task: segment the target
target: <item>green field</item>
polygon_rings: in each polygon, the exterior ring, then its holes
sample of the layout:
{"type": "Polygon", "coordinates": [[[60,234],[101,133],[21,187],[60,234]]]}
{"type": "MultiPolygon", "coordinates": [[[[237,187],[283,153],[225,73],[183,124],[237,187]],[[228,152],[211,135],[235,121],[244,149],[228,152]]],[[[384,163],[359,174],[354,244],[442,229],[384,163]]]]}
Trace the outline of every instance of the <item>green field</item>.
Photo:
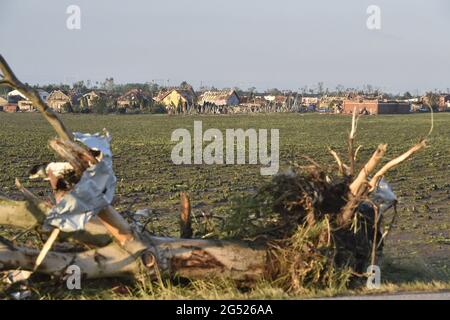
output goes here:
{"type": "MultiPolygon", "coordinates": [[[[178,236],[179,191],[188,191],[191,196],[194,215],[210,214],[225,218],[224,212],[233,196],[252,191],[269,178],[259,175],[260,165],[197,165],[175,166],[171,160],[171,150],[174,145],[170,140],[172,130],[179,128],[193,129],[193,120],[203,120],[203,129],[216,128],[223,130],[230,128],[275,128],[280,130],[280,159],[282,168],[287,168],[290,162],[307,163],[303,156],[308,156],[323,165],[334,165],[333,159],[326,148],[330,147],[346,156],[346,142],[351,120],[348,116],[309,114],[261,114],[259,115],[173,116],[132,115],[128,116],[106,115],[63,115],[64,122],[73,131],[96,132],[106,128],[112,133],[115,170],[118,178],[117,194],[114,206],[121,212],[132,212],[144,208],[152,209],[152,221],[147,227],[157,235],[178,236]]],[[[395,228],[386,242],[382,279],[398,286],[415,281],[425,282],[438,281],[450,284],[450,114],[435,114],[434,129],[428,147],[388,174],[387,178],[399,198],[399,215],[395,228]]],[[[0,114],[0,195],[16,198],[22,197],[14,186],[14,177],[19,177],[34,193],[44,198],[50,194],[45,183],[31,183],[26,180],[28,170],[32,165],[55,159],[46,142],[55,134],[40,114],[0,114]]],[[[430,126],[430,114],[415,114],[396,116],[368,116],[360,119],[356,141],[363,146],[359,154],[360,164],[370,156],[380,142],[389,144],[386,161],[403,152],[428,133],[430,126]]],[[[115,295],[110,284],[101,281],[89,283],[82,294],[90,297],[115,295]]],[[[172,296],[130,286],[132,297],[177,297],[181,295],[190,296],[190,292],[171,287],[172,296]]],[[[66,294],[44,286],[37,292],[47,297],[60,297],[66,294]]],[[[261,297],[280,297],[281,293],[264,288],[254,296],[261,297]]],[[[198,222],[194,227],[203,232],[209,227],[198,222]]],[[[234,292],[228,290],[223,297],[235,297],[234,292]]],[[[11,236],[10,230],[4,230],[2,235],[11,236]]],[[[214,294],[203,297],[215,298],[214,294]]],[[[217,295],[223,295],[218,288],[217,295]]]]}

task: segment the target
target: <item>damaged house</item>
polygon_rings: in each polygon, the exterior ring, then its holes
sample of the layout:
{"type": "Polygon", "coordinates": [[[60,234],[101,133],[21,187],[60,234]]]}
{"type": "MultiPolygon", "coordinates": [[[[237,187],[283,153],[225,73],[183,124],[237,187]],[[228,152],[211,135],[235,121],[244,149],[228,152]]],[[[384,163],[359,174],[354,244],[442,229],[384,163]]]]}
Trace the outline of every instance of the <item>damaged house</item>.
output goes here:
{"type": "Polygon", "coordinates": [[[203,106],[206,104],[214,105],[219,107],[222,106],[236,106],[240,104],[240,99],[238,95],[235,90],[224,90],[222,91],[207,91],[202,94],[199,100],[199,105],[203,106]]]}
{"type": "Polygon", "coordinates": [[[106,98],[106,94],[105,92],[93,90],[85,94],[80,97],[79,102],[81,109],[92,110],[96,102],[97,101],[102,98],[106,98]]]}
{"type": "Polygon", "coordinates": [[[442,112],[450,110],[450,94],[444,94],[446,95],[441,95],[439,99],[439,105],[438,110],[442,112]]]}
{"type": "MultiPolygon", "coordinates": [[[[8,102],[12,104],[17,104],[19,111],[24,112],[29,112],[36,111],[36,108],[28,98],[24,96],[21,92],[17,90],[14,90],[9,92],[7,96],[8,98],[8,102]]],[[[49,95],[48,92],[45,91],[41,89],[36,90],[43,101],[46,101],[49,95]]]]}
{"type": "Polygon", "coordinates": [[[19,111],[19,108],[17,104],[13,103],[9,103],[4,106],[3,107],[3,111],[9,113],[14,113],[19,111]]]}
{"type": "Polygon", "coordinates": [[[343,101],[344,101],[344,97],[336,96],[325,96],[323,97],[322,97],[319,103],[319,109],[331,109],[337,112],[342,109],[343,101]]]}
{"type": "Polygon", "coordinates": [[[17,90],[13,90],[9,92],[8,91],[7,98],[8,102],[11,103],[18,104],[19,101],[27,100],[26,96],[21,93],[21,92],[17,90]]]}
{"type": "Polygon", "coordinates": [[[198,106],[198,113],[215,113],[219,114],[223,113],[227,113],[231,110],[227,107],[234,106],[238,106],[240,102],[240,99],[235,90],[224,90],[220,91],[207,91],[202,94],[199,99],[198,106]]]}
{"type": "Polygon", "coordinates": [[[303,94],[301,98],[301,104],[305,106],[318,106],[320,102],[320,97],[319,95],[311,94],[309,95],[303,94]]]}
{"type": "Polygon", "coordinates": [[[50,94],[47,99],[47,103],[49,107],[56,111],[60,113],[63,113],[72,112],[72,108],[74,95],[65,92],[61,90],[55,90],[50,93],[50,94]]]}
{"type": "Polygon", "coordinates": [[[250,113],[263,112],[267,110],[269,104],[267,100],[262,96],[254,96],[250,97],[240,98],[240,102],[239,106],[233,109],[234,110],[238,113],[250,113]]]}
{"type": "Polygon", "coordinates": [[[292,106],[294,101],[294,97],[291,94],[287,95],[265,95],[263,100],[267,101],[267,107],[265,111],[268,112],[279,112],[286,111],[290,110],[291,106],[292,106]]]}
{"type": "Polygon", "coordinates": [[[184,113],[190,111],[191,107],[195,106],[196,100],[196,95],[192,87],[187,88],[174,88],[167,90],[163,90],[153,99],[158,103],[160,103],[165,106],[166,109],[169,114],[180,113],[184,113]]]}
{"type": "Polygon", "coordinates": [[[150,99],[148,95],[141,89],[132,89],[127,92],[121,96],[117,100],[117,107],[119,112],[124,113],[128,113],[134,110],[142,110],[148,106],[150,99]]]}

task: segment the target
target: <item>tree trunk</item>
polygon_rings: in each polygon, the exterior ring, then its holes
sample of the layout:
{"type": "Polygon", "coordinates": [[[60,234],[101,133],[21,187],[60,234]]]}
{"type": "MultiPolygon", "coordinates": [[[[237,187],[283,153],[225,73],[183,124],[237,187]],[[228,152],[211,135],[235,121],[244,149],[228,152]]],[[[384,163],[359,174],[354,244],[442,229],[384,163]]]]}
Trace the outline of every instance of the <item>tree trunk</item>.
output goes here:
{"type": "MultiPolygon", "coordinates": [[[[240,241],[229,241],[167,238],[154,237],[145,232],[138,239],[129,241],[123,247],[117,243],[112,243],[112,239],[104,225],[97,218],[93,218],[86,226],[84,231],[68,234],[59,238],[62,240],[69,237],[84,243],[103,246],[109,243],[106,247],[79,253],[72,253],[50,252],[36,272],[57,276],[62,276],[70,265],[78,265],[86,278],[112,277],[123,276],[137,276],[143,271],[151,276],[155,275],[157,270],[172,277],[176,275],[191,279],[200,279],[219,276],[239,281],[254,281],[260,279],[264,276],[267,256],[265,248],[248,242],[240,241]]],[[[37,209],[35,205],[27,201],[15,201],[0,197],[0,225],[28,229],[34,226],[38,227],[45,217],[45,213],[37,209]]],[[[15,269],[32,270],[39,251],[35,249],[12,246],[4,243],[0,243],[0,270],[8,270],[15,269]]]]}
{"type": "MultiPolygon", "coordinates": [[[[131,255],[117,244],[113,243],[105,247],[78,253],[49,252],[37,272],[58,277],[63,276],[69,266],[75,265],[79,267],[84,277],[90,279],[95,278],[137,276],[144,274],[155,277],[158,271],[162,274],[172,277],[177,276],[192,279],[200,279],[221,277],[242,282],[251,282],[264,278],[267,254],[264,247],[258,247],[246,242],[234,242],[214,240],[199,240],[166,238],[154,237],[147,235],[145,242],[148,242],[148,247],[135,255],[131,255]]],[[[15,269],[32,270],[39,250],[13,246],[0,242],[0,270],[10,270],[15,269]]]]}

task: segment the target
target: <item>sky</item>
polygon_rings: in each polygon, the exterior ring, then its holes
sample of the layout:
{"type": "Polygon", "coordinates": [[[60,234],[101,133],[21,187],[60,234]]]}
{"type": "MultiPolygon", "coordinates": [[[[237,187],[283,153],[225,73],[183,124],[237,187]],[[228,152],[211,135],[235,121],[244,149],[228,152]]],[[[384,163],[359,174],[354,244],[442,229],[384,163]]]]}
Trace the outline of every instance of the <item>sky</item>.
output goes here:
{"type": "Polygon", "coordinates": [[[297,90],[306,86],[313,89],[319,81],[332,90],[338,85],[356,88],[368,84],[386,91],[396,93],[408,90],[413,93],[436,89],[446,91],[450,86],[450,0],[309,0],[100,0],[0,0],[0,53],[5,57],[21,80],[32,84],[71,83],[81,80],[102,81],[107,77],[113,77],[116,83],[137,82],[151,82],[174,86],[185,80],[194,86],[237,87],[244,89],[254,86],[260,90],[271,88],[297,90]],[[369,5],[377,5],[380,9],[380,30],[369,30],[366,25],[369,15],[366,11],[369,5]],[[71,4],[80,7],[80,29],[68,30],[66,23],[69,16],[66,11],[71,4]]]}

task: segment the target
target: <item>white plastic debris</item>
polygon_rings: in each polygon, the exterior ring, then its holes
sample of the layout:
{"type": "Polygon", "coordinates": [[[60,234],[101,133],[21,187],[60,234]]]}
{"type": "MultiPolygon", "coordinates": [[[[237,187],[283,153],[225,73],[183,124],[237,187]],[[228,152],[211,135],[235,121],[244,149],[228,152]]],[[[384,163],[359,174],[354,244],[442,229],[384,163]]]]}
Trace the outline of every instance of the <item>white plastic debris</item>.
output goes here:
{"type": "Polygon", "coordinates": [[[142,217],[146,218],[149,217],[149,209],[147,208],[143,209],[140,209],[136,211],[134,215],[138,217],[142,217]]]}
{"type": "Polygon", "coordinates": [[[379,206],[379,209],[381,214],[385,212],[393,206],[397,201],[397,197],[390,186],[383,177],[379,182],[377,189],[373,192],[371,196],[372,200],[375,204],[379,206]]]}
{"type": "Polygon", "coordinates": [[[75,132],[74,135],[75,140],[80,142],[84,144],[91,149],[96,151],[100,151],[105,158],[109,159],[110,163],[112,160],[112,153],[110,148],[111,138],[110,134],[105,129],[103,134],[98,133],[94,134],[86,134],[75,132]]]}
{"type": "Polygon", "coordinates": [[[11,293],[11,297],[16,300],[24,300],[29,298],[33,295],[32,294],[30,290],[23,290],[25,291],[20,291],[11,293]]]}
{"type": "Polygon", "coordinates": [[[111,136],[106,132],[103,134],[84,134],[76,132],[74,134],[75,140],[84,144],[90,149],[101,152],[98,158],[100,161],[95,165],[88,168],[83,174],[80,180],[70,192],[66,194],[56,206],[51,211],[46,221],[50,225],[59,229],[65,232],[72,232],[84,229],[87,222],[95,215],[104,208],[111,204],[115,193],[116,178],[113,171],[112,164],[112,153],[110,148],[111,136]]]}
{"type": "Polygon", "coordinates": [[[131,217],[131,224],[132,228],[141,232],[143,228],[144,228],[148,221],[150,216],[150,210],[147,208],[143,209],[140,209],[136,211],[137,212],[131,214],[130,219],[131,217]]]}

